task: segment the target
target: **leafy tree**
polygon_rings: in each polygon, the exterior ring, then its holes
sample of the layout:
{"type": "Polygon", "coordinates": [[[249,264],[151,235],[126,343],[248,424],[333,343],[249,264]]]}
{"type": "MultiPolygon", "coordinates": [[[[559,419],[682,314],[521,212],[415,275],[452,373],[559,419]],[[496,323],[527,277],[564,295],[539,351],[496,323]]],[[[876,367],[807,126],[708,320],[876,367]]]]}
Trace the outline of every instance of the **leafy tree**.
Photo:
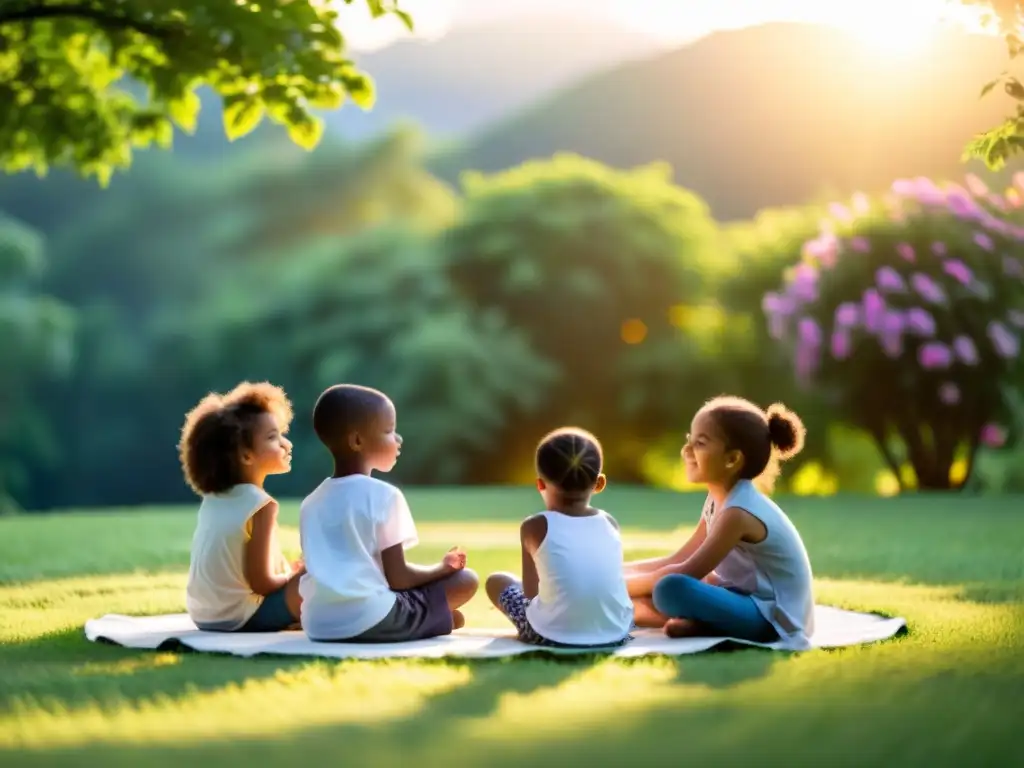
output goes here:
{"type": "Polygon", "coordinates": [[[827,227],[803,247],[803,259],[788,271],[782,292],[769,292],[763,300],[770,333],[788,350],[798,382],[820,389],[834,409],[852,423],[868,431],[902,485],[904,460],[913,467],[917,487],[931,489],[960,488],[970,477],[979,445],[1004,438],[1001,427],[1011,416],[1011,391],[1021,383],[1021,337],[1024,332],[1024,229],[1007,216],[1020,195],[992,195],[977,178],[970,177],[968,187],[936,184],[926,179],[895,182],[891,195],[875,200],[859,197],[852,209],[839,205],[827,227]],[[955,478],[950,470],[962,452],[968,466],[963,478],[955,478]]]}
{"type": "Polygon", "coordinates": [[[306,244],[285,271],[272,262],[258,262],[238,272],[233,280],[220,283],[204,308],[190,315],[163,347],[165,360],[188,361],[194,399],[208,388],[229,387],[242,378],[268,378],[285,387],[300,414],[293,429],[297,450],[292,476],[280,481],[303,493],[329,469],[329,463],[312,432],[308,416],[319,393],[330,384],[348,381],[381,388],[397,403],[399,429],[407,438],[395,476],[409,481],[436,483],[467,481],[473,455],[487,455],[499,466],[508,460],[499,436],[518,413],[536,408],[555,372],[531,351],[526,339],[493,311],[477,310],[456,298],[429,241],[406,227],[388,226],[342,239],[328,236],[306,244]]]}
{"type": "MultiPolygon", "coordinates": [[[[206,85],[223,99],[225,132],[232,139],[251,132],[265,116],[286,127],[293,142],[310,149],[319,141],[323,126],[312,110],[339,108],[347,97],[367,109],[375,99],[371,82],[346,55],[345,42],[330,3],[313,0],[272,0],[204,3],[197,0],[7,0],[0,9],[0,167],[10,173],[34,168],[39,174],[52,166],[74,167],[106,184],[113,171],[130,166],[133,146],[170,146],[175,125],[188,132],[195,130],[200,105],[196,89],[206,85]],[[138,99],[130,91],[145,91],[138,99]]],[[[411,29],[411,19],[390,0],[365,0],[374,16],[397,13],[411,29]]]]}
{"type": "Polygon", "coordinates": [[[523,329],[533,349],[563,373],[547,393],[543,409],[518,425],[515,452],[529,454],[541,430],[573,420],[604,435],[609,447],[609,463],[620,476],[637,479],[638,446],[654,431],[660,438],[668,423],[679,424],[692,404],[713,393],[682,385],[682,377],[689,373],[686,338],[673,322],[684,304],[702,300],[703,271],[713,257],[717,228],[702,200],[671,182],[669,169],[658,164],[622,172],[569,154],[530,163],[492,175],[469,174],[464,177],[465,209],[459,222],[441,235],[440,247],[450,276],[459,293],[477,307],[501,311],[511,327],[523,329]]]}
{"type": "MultiPolygon", "coordinates": [[[[985,85],[980,93],[984,96],[1001,84],[1006,94],[1016,102],[1013,114],[1005,119],[1003,123],[973,138],[965,148],[964,159],[976,158],[982,160],[993,171],[1004,167],[1008,159],[1017,154],[1024,148],[1024,86],[1016,76],[1011,75],[1009,68],[985,85]]],[[[1024,5],[1016,0],[960,0],[964,5],[981,7],[984,11],[983,18],[997,26],[1006,41],[1009,59],[1012,64],[1024,50],[1024,39],[1021,32],[1024,15],[1024,5]]]]}
{"type": "Polygon", "coordinates": [[[66,372],[72,363],[74,318],[69,308],[55,299],[38,293],[34,285],[45,266],[44,245],[38,234],[16,221],[0,216],[0,338],[4,339],[0,347],[0,512],[14,507],[13,494],[25,486],[29,461],[44,462],[54,457],[55,448],[45,411],[34,396],[41,382],[49,377],[66,372]]]}

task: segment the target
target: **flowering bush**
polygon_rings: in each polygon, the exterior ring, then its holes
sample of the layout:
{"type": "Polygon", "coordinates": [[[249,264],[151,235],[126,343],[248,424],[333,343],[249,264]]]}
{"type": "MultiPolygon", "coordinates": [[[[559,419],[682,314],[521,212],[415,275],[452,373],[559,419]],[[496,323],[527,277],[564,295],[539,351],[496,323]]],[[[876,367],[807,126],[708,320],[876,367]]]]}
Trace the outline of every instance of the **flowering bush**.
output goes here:
{"type": "Polygon", "coordinates": [[[1000,446],[1008,440],[1006,388],[1021,374],[1021,338],[1024,333],[1024,228],[1015,221],[1022,201],[1019,188],[995,195],[977,177],[968,177],[966,187],[923,179],[896,181],[889,194],[873,199],[858,193],[849,205],[833,204],[818,236],[804,244],[801,261],[785,273],[783,289],[765,294],[763,304],[771,335],[788,349],[799,384],[819,389],[846,418],[869,431],[897,477],[901,475],[892,437],[899,437],[921,488],[958,488],[968,479],[978,445],[1000,446]],[[953,483],[950,470],[961,450],[967,451],[967,476],[953,483]]]}

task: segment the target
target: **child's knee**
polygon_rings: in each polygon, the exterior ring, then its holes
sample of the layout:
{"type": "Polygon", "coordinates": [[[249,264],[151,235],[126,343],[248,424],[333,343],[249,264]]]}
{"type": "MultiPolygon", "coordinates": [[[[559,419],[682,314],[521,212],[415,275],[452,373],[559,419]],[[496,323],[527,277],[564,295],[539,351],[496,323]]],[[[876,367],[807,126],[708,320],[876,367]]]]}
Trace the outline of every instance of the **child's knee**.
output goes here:
{"type": "Polygon", "coordinates": [[[488,576],[485,583],[485,590],[488,597],[494,605],[500,607],[499,600],[501,593],[510,585],[517,583],[517,579],[512,574],[504,572],[497,572],[488,576]]]}
{"type": "Polygon", "coordinates": [[[475,595],[479,588],[479,577],[473,569],[465,568],[448,577],[445,587],[449,603],[453,607],[457,607],[467,602],[475,595]]]}
{"type": "Polygon", "coordinates": [[[652,601],[655,608],[658,612],[667,616],[680,616],[681,608],[688,603],[690,598],[700,581],[690,576],[679,574],[672,574],[659,580],[653,589],[652,601]]]}

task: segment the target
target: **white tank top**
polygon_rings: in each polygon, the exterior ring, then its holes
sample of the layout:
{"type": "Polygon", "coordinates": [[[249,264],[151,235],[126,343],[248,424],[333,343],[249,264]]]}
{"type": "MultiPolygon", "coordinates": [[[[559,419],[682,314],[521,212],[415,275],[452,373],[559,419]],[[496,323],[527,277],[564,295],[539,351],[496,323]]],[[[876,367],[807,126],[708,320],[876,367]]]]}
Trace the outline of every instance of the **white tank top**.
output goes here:
{"type": "Polygon", "coordinates": [[[541,513],[547,520],[547,533],[535,556],[539,582],[538,594],[527,607],[526,616],[533,629],[543,637],[562,644],[587,646],[610,644],[621,640],[629,633],[633,619],[633,606],[628,594],[623,571],[623,551],[619,533],[604,513],[583,517],[573,517],[558,512],[546,511],[541,513]]]}
{"type": "Polygon", "coordinates": [[[242,627],[261,605],[263,597],[253,592],[244,575],[244,556],[246,544],[251,537],[250,523],[252,516],[272,499],[265,491],[252,484],[239,484],[224,493],[204,496],[199,509],[191,549],[190,566],[186,592],[187,611],[195,624],[202,629],[231,631],[242,627]]]}
{"type": "MultiPolygon", "coordinates": [[[[767,537],[760,543],[741,542],[730,551],[714,571],[724,585],[751,595],[761,612],[776,630],[786,646],[793,649],[807,649],[814,630],[814,604],[811,567],[808,555],[798,531],[783,511],[748,480],[740,480],[724,501],[722,509],[733,507],[745,510],[763,523],[767,531],[767,537]]],[[[709,533],[715,525],[715,509],[709,495],[703,513],[709,533]]]]}

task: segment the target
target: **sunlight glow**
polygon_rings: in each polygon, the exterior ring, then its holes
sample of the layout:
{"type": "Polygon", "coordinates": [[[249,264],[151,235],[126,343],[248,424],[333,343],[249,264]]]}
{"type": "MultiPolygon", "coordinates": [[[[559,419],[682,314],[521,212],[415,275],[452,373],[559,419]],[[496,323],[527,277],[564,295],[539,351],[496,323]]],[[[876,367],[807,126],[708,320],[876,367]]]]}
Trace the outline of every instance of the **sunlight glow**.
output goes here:
{"type": "MultiPolygon", "coordinates": [[[[775,21],[818,23],[845,29],[864,43],[866,52],[900,56],[920,54],[941,24],[976,32],[992,33],[982,24],[983,12],[978,6],[966,6],[956,0],[861,0],[856,3],[841,3],[822,0],[631,0],[607,0],[596,4],[591,0],[517,0],[516,4],[497,0],[400,0],[401,7],[411,13],[416,23],[416,38],[438,39],[454,25],[489,23],[515,17],[586,14],[592,17],[604,17],[651,36],[655,41],[668,45],[680,45],[719,30],[734,29],[775,21]]],[[[341,24],[351,48],[364,51],[378,49],[409,35],[396,18],[371,19],[363,0],[350,4],[335,0],[341,17],[341,24]]]]}

